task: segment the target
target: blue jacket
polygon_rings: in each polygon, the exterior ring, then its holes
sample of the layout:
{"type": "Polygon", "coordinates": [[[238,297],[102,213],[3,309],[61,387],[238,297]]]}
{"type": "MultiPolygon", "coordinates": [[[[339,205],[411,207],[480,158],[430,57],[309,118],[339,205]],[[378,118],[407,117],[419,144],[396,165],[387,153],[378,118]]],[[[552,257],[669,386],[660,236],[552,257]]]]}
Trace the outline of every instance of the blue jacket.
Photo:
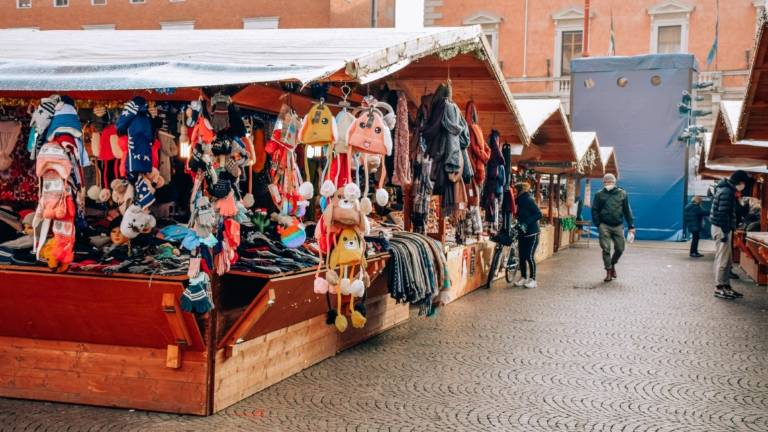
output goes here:
{"type": "Polygon", "coordinates": [[[700,232],[702,228],[704,218],[708,213],[698,204],[691,202],[685,207],[684,214],[684,222],[686,227],[689,232],[700,232]]]}
{"type": "Polygon", "coordinates": [[[125,105],[121,114],[116,123],[116,126],[118,135],[128,135],[128,157],[126,167],[127,173],[148,173],[152,171],[152,145],[154,137],[152,126],[152,120],[148,111],[148,107],[145,99],[141,97],[135,97],[125,105]]]}
{"type": "Polygon", "coordinates": [[[532,195],[528,192],[524,192],[517,196],[516,201],[518,211],[517,215],[518,225],[523,233],[523,235],[532,235],[540,232],[538,221],[542,218],[542,214],[532,195]]]}

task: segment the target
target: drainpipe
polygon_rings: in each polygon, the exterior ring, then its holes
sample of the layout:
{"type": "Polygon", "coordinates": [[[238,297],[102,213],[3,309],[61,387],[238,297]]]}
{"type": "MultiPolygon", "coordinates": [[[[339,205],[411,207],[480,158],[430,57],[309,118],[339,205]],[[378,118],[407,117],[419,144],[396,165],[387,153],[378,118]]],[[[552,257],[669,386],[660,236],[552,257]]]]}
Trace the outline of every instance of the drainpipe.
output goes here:
{"type": "Polygon", "coordinates": [[[377,17],[378,1],[376,0],[371,0],[371,26],[372,28],[376,28],[378,23],[377,17]]]}
{"type": "Polygon", "coordinates": [[[525,0],[524,13],[524,36],[523,59],[523,71],[522,76],[523,78],[527,77],[527,50],[528,28],[528,0],[525,0]]]}
{"type": "Polygon", "coordinates": [[[585,0],[584,11],[584,21],[583,42],[583,46],[582,57],[589,57],[589,28],[590,6],[590,0],[585,0]]]}

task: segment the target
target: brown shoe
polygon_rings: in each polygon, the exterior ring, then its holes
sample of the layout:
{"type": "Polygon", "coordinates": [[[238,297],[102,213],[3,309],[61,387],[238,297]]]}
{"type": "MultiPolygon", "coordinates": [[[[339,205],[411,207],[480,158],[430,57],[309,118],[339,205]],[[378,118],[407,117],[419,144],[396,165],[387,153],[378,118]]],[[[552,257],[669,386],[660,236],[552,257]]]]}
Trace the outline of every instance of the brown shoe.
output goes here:
{"type": "Polygon", "coordinates": [[[612,281],[613,277],[613,274],[611,269],[607,269],[606,272],[606,276],[604,280],[604,282],[608,282],[612,281]]]}
{"type": "Polygon", "coordinates": [[[617,279],[617,274],[614,266],[610,270],[612,279],[617,279]]]}

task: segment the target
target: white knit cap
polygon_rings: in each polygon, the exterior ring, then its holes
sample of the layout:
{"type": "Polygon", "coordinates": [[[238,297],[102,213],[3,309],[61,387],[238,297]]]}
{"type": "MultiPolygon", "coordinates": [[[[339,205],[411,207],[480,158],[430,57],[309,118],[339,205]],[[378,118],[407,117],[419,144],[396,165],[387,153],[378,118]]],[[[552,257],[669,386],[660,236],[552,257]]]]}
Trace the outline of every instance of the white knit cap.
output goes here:
{"type": "Polygon", "coordinates": [[[608,173],[604,175],[603,180],[604,183],[616,183],[616,179],[615,175],[611,173],[608,173]]]}

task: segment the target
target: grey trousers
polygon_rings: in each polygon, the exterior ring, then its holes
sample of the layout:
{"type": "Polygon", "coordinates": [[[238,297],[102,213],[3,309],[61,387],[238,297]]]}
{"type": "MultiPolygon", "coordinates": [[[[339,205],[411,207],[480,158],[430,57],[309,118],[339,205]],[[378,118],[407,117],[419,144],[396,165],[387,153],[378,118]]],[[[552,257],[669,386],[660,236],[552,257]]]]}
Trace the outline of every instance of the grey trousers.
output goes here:
{"type": "Polygon", "coordinates": [[[605,268],[610,270],[618,262],[625,249],[624,226],[620,225],[614,227],[604,224],[600,224],[598,228],[599,236],[599,243],[602,250],[602,256],[605,268]],[[613,244],[613,253],[611,256],[611,250],[613,244]]]}
{"type": "Polygon", "coordinates": [[[715,242],[715,255],[714,264],[715,282],[717,286],[724,285],[730,285],[730,281],[729,276],[731,271],[732,259],[731,232],[725,234],[720,227],[713,225],[711,227],[711,234],[712,238],[715,242]]]}

